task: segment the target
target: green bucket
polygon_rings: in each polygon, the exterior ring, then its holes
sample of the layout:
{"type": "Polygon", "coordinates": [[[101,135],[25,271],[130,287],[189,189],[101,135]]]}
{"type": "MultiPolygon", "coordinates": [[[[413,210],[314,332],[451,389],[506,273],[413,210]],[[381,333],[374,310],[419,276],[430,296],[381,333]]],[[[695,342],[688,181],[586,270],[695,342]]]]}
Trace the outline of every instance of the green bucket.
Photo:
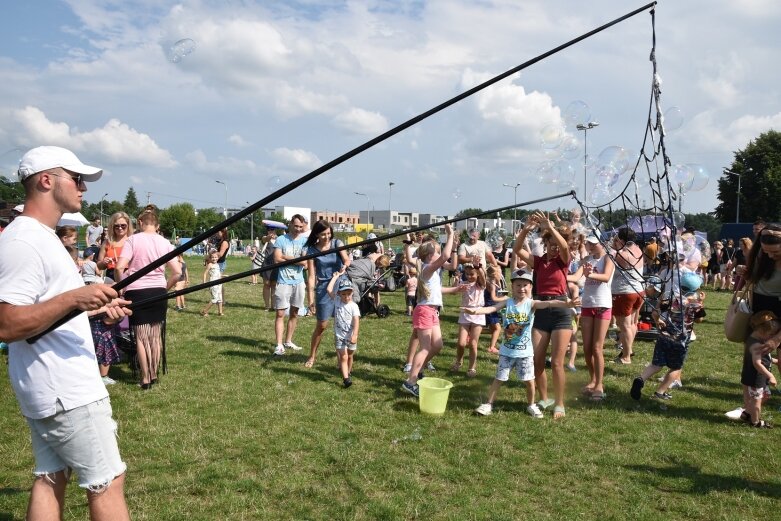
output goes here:
{"type": "Polygon", "coordinates": [[[441,416],[445,413],[450,390],[453,386],[453,382],[438,378],[427,377],[418,381],[419,389],[419,407],[421,412],[427,414],[437,416],[441,416]]]}

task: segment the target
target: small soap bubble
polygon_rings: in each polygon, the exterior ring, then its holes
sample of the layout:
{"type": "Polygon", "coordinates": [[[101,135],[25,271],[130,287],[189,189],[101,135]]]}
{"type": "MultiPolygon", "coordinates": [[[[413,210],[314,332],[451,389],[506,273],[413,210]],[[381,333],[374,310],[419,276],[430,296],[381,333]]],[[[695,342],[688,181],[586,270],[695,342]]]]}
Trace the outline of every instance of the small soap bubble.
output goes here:
{"type": "Polygon", "coordinates": [[[672,166],[670,170],[670,174],[672,182],[676,185],[680,185],[687,186],[691,181],[695,173],[687,165],[681,164],[677,164],[672,166]]]}
{"type": "Polygon", "coordinates": [[[573,159],[581,157],[581,151],[583,150],[579,141],[574,135],[568,135],[563,138],[561,145],[559,147],[562,157],[566,159],[573,159]]]}
{"type": "Polygon", "coordinates": [[[281,177],[277,176],[272,176],[267,180],[266,185],[269,190],[273,192],[279,189],[282,185],[282,181],[281,177]]]}
{"type": "Polygon", "coordinates": [[[191,54],[196,49],[196,45],[195,41],[189,38],[184,38],[173,44],[169,49],[169,60],[174,63],[178,63],[185,57],[191,54]]]}
{"type": "Polygon", "coordinates": [[[557,124],[552,124],[544,127],[541,131],[540,139],[542,147],[546,149],[556,149],[561,143],[566,134],[565,133],[565,128],[557,124]]]}
{"type": "Polygon", "coordinates": [[[459,199],[463,194],[463,193],[461,189],[456,189],[451,192],[451,197],[452,195],[453,199],[459,199]]]}

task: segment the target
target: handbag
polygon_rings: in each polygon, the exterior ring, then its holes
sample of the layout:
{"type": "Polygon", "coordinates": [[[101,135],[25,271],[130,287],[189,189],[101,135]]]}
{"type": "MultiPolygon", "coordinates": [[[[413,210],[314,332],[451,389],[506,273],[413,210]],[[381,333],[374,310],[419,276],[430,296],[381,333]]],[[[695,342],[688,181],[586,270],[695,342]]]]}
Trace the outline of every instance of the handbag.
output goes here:
{"type": "Polygon", "coordinates": [[[743,343],[749,335],[749,320],[752,314],[751,305],[751,293],[749,289],[734,292],[731,302],[727,308],[724,324],[724,330],[727,340],[738,343],[743,343]]]}

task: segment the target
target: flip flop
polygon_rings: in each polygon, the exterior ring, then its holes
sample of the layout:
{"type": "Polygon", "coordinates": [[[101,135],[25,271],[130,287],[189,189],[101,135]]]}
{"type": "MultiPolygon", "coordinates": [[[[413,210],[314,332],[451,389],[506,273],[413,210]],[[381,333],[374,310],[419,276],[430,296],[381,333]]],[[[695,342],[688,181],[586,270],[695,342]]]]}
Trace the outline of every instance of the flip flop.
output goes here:
{"type": "Polygon", "coordinates": [[[581,394],[588,396],[590,396],[593,394],[594,390],[594,388],[593,387],[585,386],[581,388],[581,394]]]}
{"type": "Polygon", "coordinates": [[[312,360],[307,360],[304,365],[305,365],[306,368],[311,368],[313,365],[314,361],[312,360]]]}
{"type": "Polygon", "coordinates": [[[566,416],[565,407],[561,406],[556,406],[554,407],[553,418],[555,420],[560,419],[565,417],[566,416]]]}
{"type": "Polygon", "coordinates": [[[592,393],[591,397],[591,401],[597,402],[601,402],[605,400],[607,398],[607,394],[603,391],[600,391],[592,393]]]}
{"type": "Polygon", "coordinates": [[[477,374],[477,373],[476,369],[469,369],[466,374],[467,377],[472,378],[476,376],[477,374]]]}

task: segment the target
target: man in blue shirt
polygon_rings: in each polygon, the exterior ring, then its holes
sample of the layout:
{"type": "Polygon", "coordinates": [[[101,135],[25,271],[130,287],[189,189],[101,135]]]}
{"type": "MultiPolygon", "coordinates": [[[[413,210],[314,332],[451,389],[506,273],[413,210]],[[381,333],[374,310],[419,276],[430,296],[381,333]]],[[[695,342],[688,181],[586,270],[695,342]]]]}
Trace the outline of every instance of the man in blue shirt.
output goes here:
{"type": "MultiPolygon", "coordinates": [[[[306,264],[306,259],[280,268],[279,269],[274,297],[274,307],[276,311],[275,324],[276,347],[273,355],[284,356],[286,347],[297,351],[303,349],[292,342],[297,323],[299,308],[303,307],[306,291],[303,271],[306,264]],[[286,329],[284,322],[285,312],[289,309],[289,315],[286,329]]],[[[275,263],[291,260],[301,257],[305,248],[306,237],[302,235],[306,226],[306,221],[303,216],[297,214],[292,217],[288,233],[278,238],[274,245],[274,259],[275,263]]]]}

